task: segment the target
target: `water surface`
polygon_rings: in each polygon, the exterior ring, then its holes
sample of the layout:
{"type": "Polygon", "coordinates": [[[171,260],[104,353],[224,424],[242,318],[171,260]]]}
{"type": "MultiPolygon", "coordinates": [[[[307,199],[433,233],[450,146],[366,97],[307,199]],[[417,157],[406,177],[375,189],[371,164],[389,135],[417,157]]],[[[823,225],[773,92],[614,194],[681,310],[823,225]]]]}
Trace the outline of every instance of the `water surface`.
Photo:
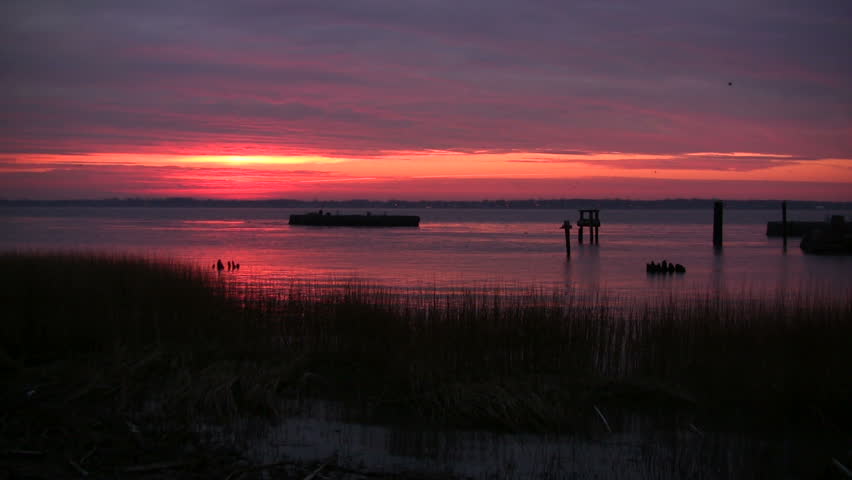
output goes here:
{"type": "MultiPolygon", "coordinates": [[[[222,272],[235,280],[273,286],[295,282],[326,283],[354,278],[392,288],[460,289],[486,286],[602,289],[611,295],[631,298],[670,293],[707,294],[744,291],[763,297],[780,290],[794,293],[802,288],[817,290],[828,295],[847,295],[852,289],[852,257],[804,255],[798,247],[799,238],[791,239],[785,252],[781,239],[765,236],[766,221],[779,219],[779,210],[725,210],[724,247],[720,253],[712,247],[712,210],[602,210],[599,245],[577,244],[577,226],[572,231],[572,255],[567,261],[561,222],[566,219],[576,223],[577,211],[492,209],[392,209],[386,213],[421,215],[420,228],[359,228],[288,226],[290,213],[303,213],[306,209],[236,208],[90,207],[0,207],[1,250],[55,249],[137,254],[172,258],[209,268],[218,259],[239,261],[240,272],[222,272]],[[646,275],[645,262],[664,260],[686,265],[686,275],[646,275]]],[[[798,220],[819,220],[834,212],[852,217],[852,212],[792,211],[788,217],[798,220]]],[[[364,213],[360,210],[343,209],[339,213],[364,213]]]]}

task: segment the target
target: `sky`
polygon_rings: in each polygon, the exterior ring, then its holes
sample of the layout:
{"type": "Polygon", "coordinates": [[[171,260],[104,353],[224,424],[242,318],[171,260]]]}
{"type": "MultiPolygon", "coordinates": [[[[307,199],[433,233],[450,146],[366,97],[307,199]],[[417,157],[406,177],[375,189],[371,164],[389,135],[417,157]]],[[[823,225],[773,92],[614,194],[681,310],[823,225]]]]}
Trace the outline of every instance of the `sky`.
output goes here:
{"type": "Polygon", "coordinates": [[[679,198],[852,200],[852,2],[847,0],[623,1],[591,0],[326,0],[282,1],[181,0],[5,0],[0,3],[0,199],[38,199],[145,197],[348,199],[679,198]]]}

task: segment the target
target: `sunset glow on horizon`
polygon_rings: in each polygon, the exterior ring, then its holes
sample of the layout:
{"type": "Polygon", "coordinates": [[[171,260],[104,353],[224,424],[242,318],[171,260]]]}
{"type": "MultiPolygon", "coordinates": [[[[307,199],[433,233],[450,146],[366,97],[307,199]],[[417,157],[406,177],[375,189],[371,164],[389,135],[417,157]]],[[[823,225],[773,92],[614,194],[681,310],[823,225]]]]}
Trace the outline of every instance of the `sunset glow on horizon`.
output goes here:
{"type": "Polygon", "coordinates": [[[817,1],[807,6],[736,3],[688,6],[666,0],[643,6],[613,2],[540,3],[494,2],[403,4],[388,1],[270,4],[218,2],[176,2],[77,4],[41,0],[0,6],[0,54],[4,62],[0,144],[0,199],[147,197],[347,199],[622,198],[779,198],[852,202],[852,69],[843,46],[852,42],[852,8],[817,1]]]}

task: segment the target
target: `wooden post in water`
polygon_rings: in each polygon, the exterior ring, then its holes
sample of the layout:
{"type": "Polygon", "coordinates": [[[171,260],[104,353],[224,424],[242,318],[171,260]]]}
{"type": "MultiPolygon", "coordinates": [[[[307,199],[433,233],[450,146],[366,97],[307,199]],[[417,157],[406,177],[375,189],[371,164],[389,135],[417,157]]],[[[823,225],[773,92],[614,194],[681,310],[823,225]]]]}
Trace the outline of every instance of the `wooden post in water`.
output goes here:
{"type": "Polygon", "coordinates": [[[583,243],[583,227],[582,225],[578,225],[579,228],[578,233],[578,243],[581,244],[583,243]]]}
{"type": "Polygon", "coordinates": [[[782,200],[782,225],[783,247],[784,251],[786,251],[787,247],[788,226],[787,225],[787,202],[782,200]]]}
{"type": "Polygon", "coordinates": [[[569,220],[565,220],[560,228],[565,230],[565,235],[566,255],[569,260],[571,255],[570,233],[571,225],[569,220]]]}
{"type": "Polygon", "coordinates": [[[714,213],[713,236],[713,244],[716,249],[721,249],[723,246],[723,202],[717,200],[714,204],[714,213]]]}
{"type": "Polygon", "coordinates": [[[599,212],[600,211],[596,210],[592,212],[593,217],[594,233],[594,243],[597,244],[599,243],[599,212]]]}

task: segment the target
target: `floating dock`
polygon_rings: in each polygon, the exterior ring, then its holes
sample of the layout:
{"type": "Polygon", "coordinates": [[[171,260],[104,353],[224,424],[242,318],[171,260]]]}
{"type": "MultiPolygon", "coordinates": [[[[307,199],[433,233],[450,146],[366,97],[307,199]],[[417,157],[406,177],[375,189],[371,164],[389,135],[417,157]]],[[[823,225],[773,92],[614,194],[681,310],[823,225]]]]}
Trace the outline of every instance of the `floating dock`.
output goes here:
{"type": "Polygon", "coordinates": [[[419,227],[420,216],[400,215],[374,215],[370,213],[363,214],[338,215],[320,210],[317,212],[311,212],[304,214],[296,214],[290,215],[289,221],[289,225],[320,226],[368,227],[419,227]]]}

